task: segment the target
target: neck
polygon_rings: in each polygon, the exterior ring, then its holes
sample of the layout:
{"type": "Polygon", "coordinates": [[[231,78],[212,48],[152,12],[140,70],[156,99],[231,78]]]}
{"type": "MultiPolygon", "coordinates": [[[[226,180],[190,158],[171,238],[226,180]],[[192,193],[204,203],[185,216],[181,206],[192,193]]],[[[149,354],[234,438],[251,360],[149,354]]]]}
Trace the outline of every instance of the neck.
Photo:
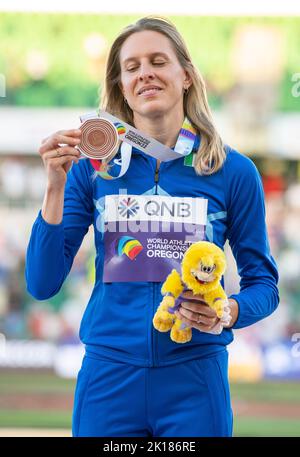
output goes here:
{"type": "Polygon", "coordinates": [[[175,144],[184,120],[184,116],[183,112],[179,112],[171,115],[169,113],[168,115],[164,114],[149,118],[150,117],[144,117],[137,114],[134,115],[134,123],[135,127],[165,145],[172,148],[175,144]]]}

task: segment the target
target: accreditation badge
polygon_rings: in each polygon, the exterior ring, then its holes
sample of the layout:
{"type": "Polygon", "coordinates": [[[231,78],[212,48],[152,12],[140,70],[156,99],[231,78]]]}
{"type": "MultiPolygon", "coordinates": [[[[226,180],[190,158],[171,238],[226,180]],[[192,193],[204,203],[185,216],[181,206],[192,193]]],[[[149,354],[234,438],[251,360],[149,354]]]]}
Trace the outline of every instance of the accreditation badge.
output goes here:
{"type": "Polygon", "coordinates": [[[185,252],[192,243],[205,239],[205,232],[207,217],[207,199],[187,197],[174,197],[155,195],[109,195],[105,197],[104,226],[104,245],[105,249],[103,282],[134,282],[139,281],[162,282],[174,267],[179,272],[181,272],[181,261],[185,252]]]}

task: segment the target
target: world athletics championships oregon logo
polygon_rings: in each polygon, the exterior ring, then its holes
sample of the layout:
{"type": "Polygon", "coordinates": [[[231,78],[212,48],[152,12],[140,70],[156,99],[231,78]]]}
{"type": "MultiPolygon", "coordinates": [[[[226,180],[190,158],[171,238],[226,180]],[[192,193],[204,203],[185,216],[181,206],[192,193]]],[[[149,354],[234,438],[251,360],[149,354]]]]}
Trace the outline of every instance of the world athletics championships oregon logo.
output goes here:
{"type": "Polygon", "coordinates": [[[140,208],[138,203],[136,199],[129,197],[125,198],[119,203],[118,208],[119,214],[123,217],[129,218],[135,216],[139,210],[140,208]]]}
{"type": "Polygon", "coordinates": [[[124,125],[118,122],[114,123],[114,124],[117,130],[119,135],[126,133],[126,130],[124,125]]]}

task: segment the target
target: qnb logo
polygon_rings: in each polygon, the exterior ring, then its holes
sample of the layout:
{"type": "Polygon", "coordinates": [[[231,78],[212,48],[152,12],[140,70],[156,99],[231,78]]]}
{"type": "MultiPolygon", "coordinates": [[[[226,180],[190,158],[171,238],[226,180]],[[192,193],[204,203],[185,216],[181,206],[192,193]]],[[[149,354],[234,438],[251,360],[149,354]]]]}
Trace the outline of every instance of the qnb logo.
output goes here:
{"type": "Polygon", "coordinates": [[[1,74],[0,72],[0,97],[2,97],[2,98],[6,97],[6,80],[4,74],[1,74]]]}
{"type": "Polygon", "coordinates": [[[296,98],[299,97],[300,97],[300,73],[294,73],[292,77],[292,82],[296,82],[295,83],[292,87],[292,96],[296,98]]]}
{"type": "Polygon", "coordinates": [[[118,206],[118,210],[119,214],[123,217],[130,218],[135,216],[139,210],[140,208],[138,203],[137,200],[131,197],[127,197],[129,198],[125,198],[121,201],[120,202],[118,206]]]}
{"type": "Polygon", "coordinates": [[[145,208],[145,212],[150,216],[161,216],[161,217],[165,216],[178,217],[183,218],[191,216],[191,208],[188,203],[180,202],[173,203],[168,202],[164,202],[160,203],[153,200],[151,200],[146,203],[145,208]]]}

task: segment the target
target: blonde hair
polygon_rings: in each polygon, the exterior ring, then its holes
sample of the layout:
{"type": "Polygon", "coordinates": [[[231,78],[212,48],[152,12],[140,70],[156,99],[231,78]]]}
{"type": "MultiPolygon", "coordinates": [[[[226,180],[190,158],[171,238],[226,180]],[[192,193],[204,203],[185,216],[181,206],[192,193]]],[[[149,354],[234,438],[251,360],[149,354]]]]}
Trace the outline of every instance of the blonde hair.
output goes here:
{"type": "Polygon", "coordinates": [[[134,24],[127,26],[118,36],[112,45],[107,59],[105,83],[102,98],[101,105],[103,109],[133,125],[133,112],[125,100],[120,88],[120,78],[121,70],[119,57],[121,48],[126,39],[134,33],[149,30],[158,32],[166,36],[170,40],[182,68],[187,71],[191,78],[192,84],[188,90],[184,95],[183,101],[184,113],[201,136],[201,140],[199,148],[196,154],[194,167],[197,174],[204,174],[209,175],[215,173],[221,168],[226,157],[223,142],[214,125],[211,112],[208,103],[204,79],[193,64],[188,50],[180,34],[172,23],[168,19],[157,17],[149,16],[140,19],[134,24]]]}

